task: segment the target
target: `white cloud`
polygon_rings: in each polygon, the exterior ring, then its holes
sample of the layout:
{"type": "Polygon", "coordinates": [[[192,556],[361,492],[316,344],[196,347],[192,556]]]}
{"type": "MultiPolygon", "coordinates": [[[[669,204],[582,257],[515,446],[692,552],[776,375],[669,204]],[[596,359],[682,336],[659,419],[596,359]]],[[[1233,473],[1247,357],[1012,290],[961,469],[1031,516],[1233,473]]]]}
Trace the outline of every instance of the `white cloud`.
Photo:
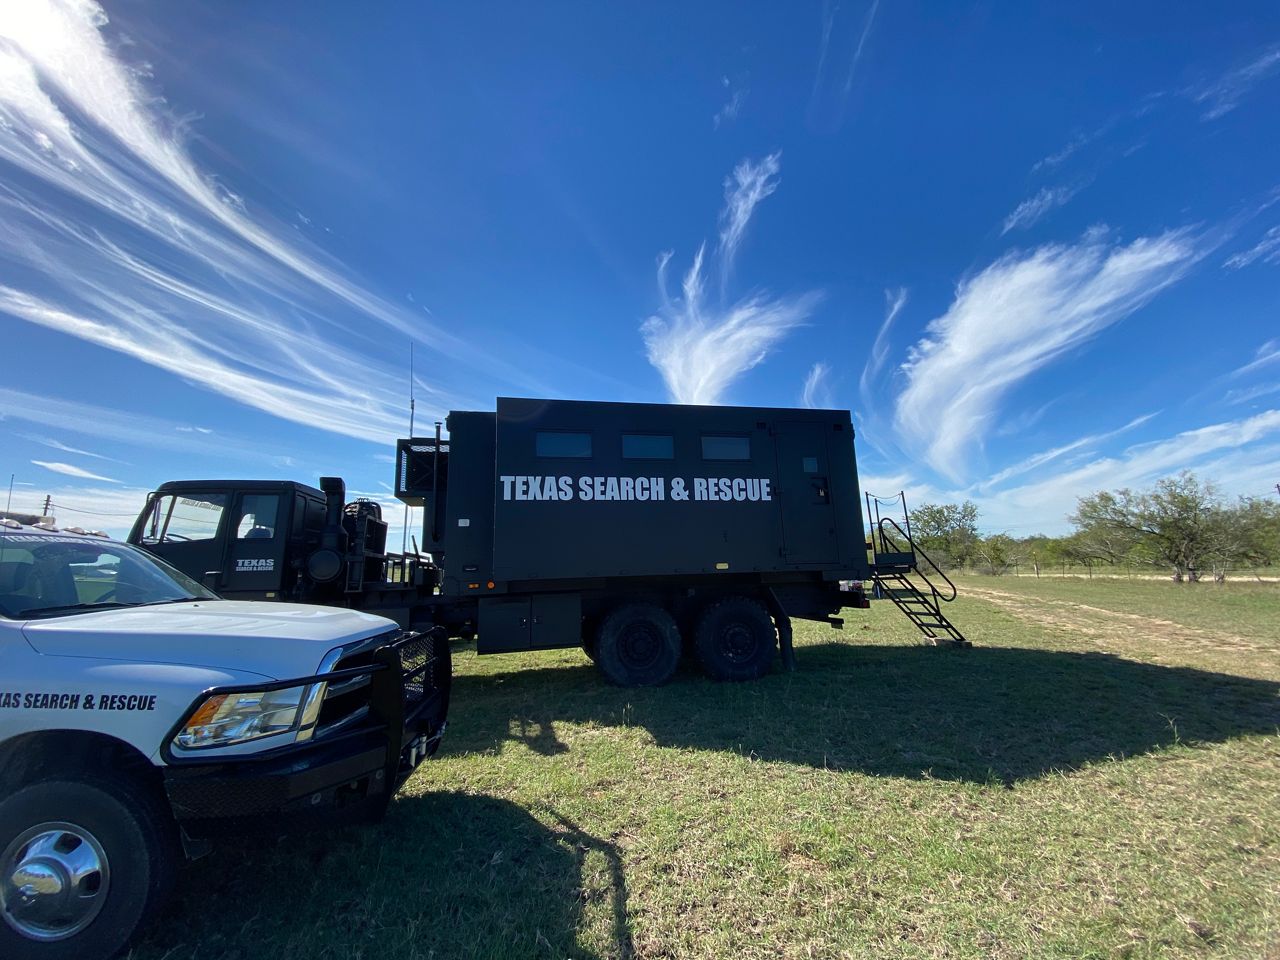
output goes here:
{"type": "Polygon", "coordinates": [[[721,287],[722,293],[731,275],[734,262],[748,224],[757,206],[777,189],[780,169],[780,153],[772,153],[757,163],[746,160],[740,162],[725,183],[725,206],[721,216],[720,245],[721,287]]]}
{"type": "Polygon", "coordinates": [[[858,67],[863,56],[877,16],[880,0],[872,0],[863,19],[861,29],[856,32],[844,78],[837,89],[828,83],[827,70],[832,36],[840,6],[827,0],[823,6],[819,55],[808,111],[809,122],[814,124],[824,106],[829,115],[827,121],[831,128],[838,129],[843,121],[844,109],[853,88],[858,67]]]}
{"type": "Polygon", "coordinates": [[[925,502],[958,502],[970,498],[980,507],[980,528],[987,532],[1005,531],[1020,537],[1039,532],[1056,535],[1069,531],[1068,517],[1075,509],[1079,498],[1103,490],[1148,488],[1158,480],[1187,469],[1215,482],[1226,495],[1265,495],[1272,487],[1280,457],[1280,410],[1269,410],[1248,418],[1186,430],[1164,439],[1133,445],[1112,455],[1098,456],[1064,470],[1060,461],[1065,452],[1095,446],[1151,419],[1149,414],[1105,434],[1081,438],[1030,459],[995,477],[971,485],[946,488],[920,482],[908,470],[882,476],[861,475],[862,489],[883,495],[905,489],[909,507],[925,502]],[[1040,477],[1012,485],[1007,481],[1031,473],[1040,477]]]}
{"type": "Polygon", "coordinates": [[[67,453],[118,463],[123,462],[112,457],[71,446],[53,438],[33,436],[28,435],[27,439],[56,450],[67,453]]]}
{"type": "Polygon", "coordinates": [[[1223,397],[1224,402],[1234,405],[1244,403],[1280,392],[1280,383],[1258,384],[1254,387],[1229,390],[1223,397]]]}
{"type": "Polygon", "coordinates": [[[1253,60],[1243,66],[1228,72],[1215,80],[1197,85],[1185,91],[1193,101],[1206,107],[1200,118],[1206,122],[1216,119],[1235,109],[1250,90],[1280,68],[1280,46],[1272,46],[1253,60]]]}
{"type": "MultiPolygon", "coordinates": [[[[704,269],[706,246],[700,248],[682,282],[682,296],[670,299],[666,271],[672,254],[666,251],[659,257],[657,274],[661,306],[641,327],[649,361],[660,371],[673,402],[693,404],[718,404],[729,386],[742,374],[760,363],[784,335],[807,318],[819,299],[816,294],[774,298],[758,292],[730,304],[708,302],[704,269]]],[[[726,207],[722,214],[719,253],[722,290],[731,271],[736,253],[755,207],[777,187],[778,155],[774,154],[757,163],[742,161],[726,184],[726,207]]]]}
{"type": "Polygon", "coordinates": [[[1104,232],[1094,230],[1075,246],[1047,245],[1028,253],[1011,253],[961,284],[949,311],[929,324],[925,337],[916,344],[903,367],[908,383],[897,399],[895,422],[906,441],[923,450],[924,459],[939,473],[957,480],[966,474],[968,454],[982,442],[1006,393],[1030,375],[1144,305],[1156,294],[1182,277],[1199,255],[1195,241],[1187,230],[1172,231],[1122,246],[1110,243],[1104,232]]]}
{"type": "Polygon", "coordinates": [[[53,472],[74,477],[112,483],[119,483],[120,481],[111,478],[96,474],[73,465],[60,462],[53,462],[38,460],[31,460],[32,464],[53,472]]]}
{"type": "Polygon", "coordinates": [[[1107,440],[1137,428],[1155,417],[1157,413],[1150,413],[1134,418],[1120,428],[1099,434],[1085,436],[1046,451],[1035,454],[1005,468],[977,485],[979,489],[989,489],[1000,485],[1011,478],[1031,472],[1047,464],[1058,460],[1070,453],[1094,449],[1107,440]]]}
{"type": "Polygon", "coordinates": [[[1056,471],[1043,480],[1007,489],[980,503],[995,528],[1025,526],[1029,517],[1040,518],[1046,523],[1072,513],[1079,498],[1100,490],[1148,487],[1161,478],[1189,469],[1220,484],[1228,495],[1265,491],[1264,478],[1273,474],[1280,459],[1280,410],[1271,410],[1243,420],[1223,422],[1185,431],[1166,439],[1130,447],[1117,456],[1101,457],[1067,472],[1056,471]]]}
{"type": "Polygon", "coordinates": [[[1258,347],[1251,361],[1231,372],[1229,377],[1233,379],[1247,375],[1272,364],[1280,360],[1280,338],[1269,340],[1258,347]]]}
{"type": "Polygon", "coordinates": [[[1223,266],[1230,269],[1239,269],[1250,265],[1260,260],[1273,264],[1280,264],[1280,226],[1276,226],[1269,229],[1260,241],[1254,246],[1248,250],[1234,254],[1225,261],[1223,266]]]}
{"type": "MultiPolygon", "coordinates": [[[[0,256],[7,262],[0,311],[143,361],[194,384],[290,421],[382,443],[396,434],[403,402],[393,385],[404,380],[400,349],[413,341],[452,362],[438,369],[467,368],[537,389],[537,379],[498,357],[483,338],[456,336],[418,310],[392,304],[352,279],[342,265],[302,240],[288,223],[278,223],[198,165],[185,144],[182,124],[173,120],[141,71],[126,62],[108,45],[106,13],[92,0],[33,0],[9,6],[0,22],[0,162],[24,176],[0,178],[0,256]]],[[[447,410],[449,393],[437,383],[432,396],[447,410]]]]}
{"type": "Polygon", "coordinates": [[[718,129],[722,126],[737,119],[743,106],[748,91],[744,88],[738,88],[733,90],[729,99],[716,113],[713,117],[713,128],[718,129]]]}
{"type": "Polygon", "coordinates": [[[828,409],[834,405],[831,389],[828,381],[831,370],[829,364],[820,361],[813,364],[806,377],[802,390],[801,402],[804,407],[828,409]]]}
{"type": "Polygon", "coordinates": [[[905,287],[894,290],[885,289],[886,313],[877,333],[860,378],[860,394],[864,407],[872,408],[871,388],[887,360],[889,349],[889,333],[894,321],[907,302],[908,292],[905,287]]]}
{"type": "Polygon", "coordinates": [[[1043,188],[1034,196],[1022,202],[1005,219],[1001,233],[1005,234],[1014,229],[1027,229],[1055,208],[1065,204],[1078,192],[1073,188],[1061,186],[1052,188],[1043,188]]]}
{"type": "MultiPolygon", "coordinates": [[[[110,409],[96,405],[67,401],[0,387],[0,408],[8,418],[50,429],[59,429],[84,437],[89,437],[102,444],[122,444],[147,450],[165,450],[184,453],[209,455],[211,443],[201,435],[182,431],[179,425],[165,419],[110,409]]],[[[264,444],[225,434],[218,438],[217,451],[246,459],[260,459],[280,452],[281,443],[264,444]]]]}

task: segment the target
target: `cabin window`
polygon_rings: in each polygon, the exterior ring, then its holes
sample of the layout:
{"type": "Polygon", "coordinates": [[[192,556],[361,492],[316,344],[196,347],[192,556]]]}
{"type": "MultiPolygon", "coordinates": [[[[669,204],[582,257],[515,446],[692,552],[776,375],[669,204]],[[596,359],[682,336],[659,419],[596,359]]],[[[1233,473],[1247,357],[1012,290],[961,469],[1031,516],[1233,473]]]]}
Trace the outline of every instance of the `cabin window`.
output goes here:
{"type": "Polygon", "coordinates": [[[749,436],[717,436],[705,435],[701,438],[703,459],[728,461],[735,460],[749,460],[751,456],[749,436]]]}
{"type": "Polygon", "coordinates": [[[180,542],[210,540],[216,537],[227,497],[222,494],[192,494],[188,495],[168,495],[154,498],[147,520],[142,539],[144,543],[180,542]]]}
{"type": "Polygon", "coordinates": [[[674,460],[674,445],[673,436],[667,435],[632,434],[622,434],[622,454],[624,459],[653,460],[674,460]]]}
{"type": "Polygon", "coordinates": [[[588,459],[592,457],[592,436],[586,433],[542,431],[535,434],[535,452],[538,457],[559,458],[588,459]]]}
{"type": "Polygon", "coordinates": [[[236,538],[243,540],[270,540],[274,538],[278,511],[279,497],[274,494],[244,494],[241,499],[241,509],[236,538]]]}

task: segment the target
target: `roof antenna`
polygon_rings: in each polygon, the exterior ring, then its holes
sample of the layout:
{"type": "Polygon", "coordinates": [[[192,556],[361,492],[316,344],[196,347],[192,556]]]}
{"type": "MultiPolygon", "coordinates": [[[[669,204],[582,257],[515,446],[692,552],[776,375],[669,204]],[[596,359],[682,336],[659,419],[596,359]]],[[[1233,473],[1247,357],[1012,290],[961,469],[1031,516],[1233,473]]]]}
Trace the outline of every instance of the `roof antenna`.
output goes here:
{"type": "MultiPolygon", "coordinates": [[[[409,385],[410,403],[409,439],[413,439],[414,434],[415,410],[414,357],[414,343],[411,338],[410,347],[410,381],[409,385]]],[[[406,500],[402,533],[402,555],[407,553],[410,506],[406,500]]]]}
{"type": "MultiPolygon", "coordinates": [[[[11,475],[8,493],[8,499],[6,505],[5,515],[7,516],[10,511],[14,481],[16,474],[11,473],[11,475]]],[[[1280,489],[1279,485],[1277,489],[1280,489]]]]}

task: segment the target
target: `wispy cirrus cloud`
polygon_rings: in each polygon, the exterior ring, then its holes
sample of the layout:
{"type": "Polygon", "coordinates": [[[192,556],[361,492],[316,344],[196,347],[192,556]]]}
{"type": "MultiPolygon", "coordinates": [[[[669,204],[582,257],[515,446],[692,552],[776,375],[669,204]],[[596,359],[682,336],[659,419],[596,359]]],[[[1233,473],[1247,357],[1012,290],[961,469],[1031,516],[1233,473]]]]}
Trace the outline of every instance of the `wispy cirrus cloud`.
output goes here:
{"type": "MultiPolygon", "coordinates": [[[[423,312],[390,303],[355,280],[342,265],[251,204],[197,163],[186,146],[183,124],[172,118],[142,70],[125,61],[111,44],[108,16],[93,0],[33,0],[10,7],[0,22],[0,168],[7,171],[0,189],[0,255],[9,263],[0,293],[0,312],[144,361],[206,389],[288,420],[355,437],[383,441],[396,435],[404,400],[389,385],[405,379],[397,344],[417,343],[459,366],[524,380],[514,367],[434,323],[423,312]]],[[[447,409],[447,389],[433,384],[434,400],[447,409]]]]}
{"type": "Polygon", "coordinates": [[[220,434],[215,445],[211,445],[208,435],[183,430],[184,425],[158,417],[122,411],[94,404],[69,401],[45,395],[37,395],[0,386],[0,409],[6,419],[36,426],[49,430],[55,429],[107,445],[118,444],[145,450],[208,455],[212,449],[223,455],[232,455],[246,459],[259,460],[282,450],[279,442],[260,442],[227,434],[220,434]]]}
{"type": "Polygon", "coordinates": [[[885,289],[886,311],[885,316],[878,330],[860,378],[860,394],[864,407],[870,408],[872,404],[872,388],[887,360],[890,347],[889,336],[893,323],[907,302],[908,292],[906,288],[899,288],[895,290],[885,289]]]}
{"type": "Polygon", "coordinates": [[[988,489],[999,486],[1014,477],[1029,473],[1071,454],[1095,449],[1106,441],[1138,428],[1158,415],[1154,412],[1135,417],[1119,428],[1102,433],[1083,436],[1069,442],[1032,455],[1005,468],[978,484],[978,489],[988,489]]]}
{"type": "Polygon", "coordinates": [[[119,459],[69,445],[54,438],[26,435],[26,439],[47,447],[69,454],[118,463],[122,463],[119,459]]]}
{"type": "Polygon", "coordinates": [[[1273,45],[1245,64],[1229,71],[1213,80],[1196,84],[1184,91],[1195,103],[1202,105],[1201,121],[1215,120],[1236,109],[1247,94],[1258,84],[1280,71],[1280,45],[1273,45]]]}
{"type": "Polygon", "coordinates": [[[820,297],[815,293],[779,298],[757,292],[729,304],[725,294],[738,251],[755,208],[778,187],[779,155],[775,153],[758,162],[742,161],[725,184],[725,206],[721,215],[717,257],[721,295],[718,301],[711,301],[706,290],[706,245],[700,247],[682,281],[680,297],[670,298],[666,271],[673,253],[665,252],[659,257],[657,274],[661,307],[640,328],[650,362],[659,370],[674,403],[709,404],[720,402],[727,389],[738,377],[761,362],[780,339],[809,316],[820,297]]]}
{"type": "Polygon", "coordinates": [[[833,399],[829,381],[831,366],[825,362],[820,361],[813,364],[806,376],[802,389],[801,398],[802,405],[807,408],[831,408],[833,404],[833,399]]]}
{"type": "Polygon", "coordinates": [[[1103,230],[1091,231],[1076,245],[1053,244],[1005,256],[960,285],[950,309],[928,325],[925,336],[912,348],[903,369],[908,382],[896,402],[895,423],[907,442],[916,447],[936,471],[957,481],[968,473],[968,457],[983,441],[1007,392],[1032,374],[1136,310],[1183,276],[1202,253],[1195,236],[1184,228],[1122,245],[1111,242],[1103,230]]]}
{"type": "Polygon", "coordinates": [[[735,86],[728,76],[723,76],[721,80],[722,85],[729,94],[729,98],[713,116],[713,128],[717,129],[737,119],[744,105],[748,91],[746,87],[741,85],[735,86]]]}
{"type": "Polygon", "coordinates": [[[38,460],[31,460],[32,464],[58,474],[79,478],[111,483],[120,483],[115,479],[100,475],[71,464],[38,460]]]}
{"type": "Polygon", "coordinates": [[[1249,266],[1258,261],[1274,264],[1280,264],[1280,226],[1276,226],[1269,229],[1261,239],[1252,247],[1247,250],[1235,253],[1224,262],[1223,266],[1229,269],[1236,270],[1249,266]]]}
{"type": "Polygon", "coordinates": [[[1054,209],[1064,205],[1078,192],[1078,188],[1065,186],[1043,188],[1034,195],[1018,205],[1005,219],[1001,232],[1002,236],[1015,229],[1027,229],[1054,209]]]}
{"type": "Polygon", "coordinates": [[[1265,367],[1280,361],[1280,338],[1276,338],[1267,341],[1258,347],[1251,361],[1232,371],[1228,376],[1233,379],[1245,376],[1265,367]]]}
{"type": "Polygon", "coordinates": [[[1025,459],[997,475],[968,485],[943,487],[920,481],[912,470],[861,477],[864,489],[883,494],[905,488],[909,503],[974,501],[979,506],[981,529],[1027,535],[1038,532],[1060,534],[1068,530],[1067,516],[1073,512],[1079,498],[1101,490],[1148,487],[1158,480],[1189,468],[1204,478],[1216,480],[1228,495],[1265,495],[1273,488],[1276,464],[1280,462],[1280,410],[1271,409],[1246,418],[1219,422],[1106,452],[1098,452],[1107,442],[1152,420],[1152,414],[1137,418],[1114,430],[1078,439],[1025,459]]]}
{"type": "Polygon", "coordinates": [[[821,18],[821,30],[818,60],[807,114],[810,125],[823,125],[837,131],[843,122],[846,105],[853,90],[855,79],[877,16],[880,0],[871,0],[859,27],[851,26],[849,39],[851,43],[848,59],[843,71],[843,79],[839,80],[831,74],[839,71],[839,55],[832,57],[831,48],[840,9],[839,4],[824,0],[821,18]]]}

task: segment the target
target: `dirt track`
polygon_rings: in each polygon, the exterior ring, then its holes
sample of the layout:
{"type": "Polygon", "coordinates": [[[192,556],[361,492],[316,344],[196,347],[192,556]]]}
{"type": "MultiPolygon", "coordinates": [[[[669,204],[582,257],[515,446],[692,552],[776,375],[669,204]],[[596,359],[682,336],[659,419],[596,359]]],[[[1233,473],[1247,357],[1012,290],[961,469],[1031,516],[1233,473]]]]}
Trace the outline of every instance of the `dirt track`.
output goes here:
{"type": "Polygon", "coordinates": [[[1091,639],[1102,643],[1133,640],[1135,631],[1141,631],[1141,639],[1168,644],[1192,646],[1199,650],[1255,650],[1257,645],[1246,638],[1223,631],[1207,631],[1161,619],[1087,605],[1065,600],[1027,596],[966,584],[965,593],[997,605],[1019,619],[1032,623],[1068,630],[1081,639],[1091,639]]]}

